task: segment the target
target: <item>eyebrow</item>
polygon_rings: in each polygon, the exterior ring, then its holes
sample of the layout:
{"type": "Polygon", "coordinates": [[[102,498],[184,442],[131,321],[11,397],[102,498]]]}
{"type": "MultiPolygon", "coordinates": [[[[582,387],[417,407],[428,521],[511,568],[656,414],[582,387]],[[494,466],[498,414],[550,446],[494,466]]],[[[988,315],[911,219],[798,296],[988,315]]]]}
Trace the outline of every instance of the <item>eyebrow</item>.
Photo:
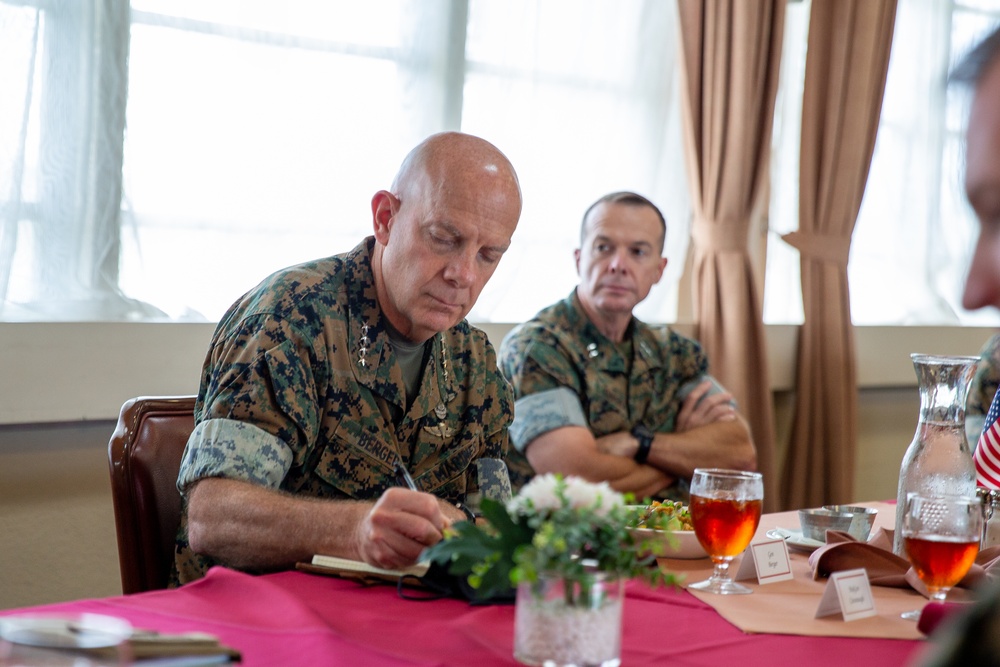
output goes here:
{"type": "MultiPolygon", "coordinates": [[[[651,248],[655,246],[651,243],[644,240],[640,240],[636,241],[632,241],[626,242],[626,245],[631,246],[645,246],[651,248]]],[[[614,240],[609,237],[605,235],[597,235],[594,239],[594,243],[603,241],[608,242],[614,242],[614,240]]]]}

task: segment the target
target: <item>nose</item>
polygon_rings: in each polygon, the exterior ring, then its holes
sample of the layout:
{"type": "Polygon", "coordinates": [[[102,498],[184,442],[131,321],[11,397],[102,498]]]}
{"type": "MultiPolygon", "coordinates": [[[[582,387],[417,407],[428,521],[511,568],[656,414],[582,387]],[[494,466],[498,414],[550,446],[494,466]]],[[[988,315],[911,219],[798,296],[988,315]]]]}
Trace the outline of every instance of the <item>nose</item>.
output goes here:
{"type": "Polygon", "coordinates": [[[614,274],[626,273],[628,268],[628,256],[626,252],[622,250],[619,250],[614,253],[609,264],[609,271],[614,274]]]}
{"type": "Polygon", "coordinates": [[[445,268],[444,275],[445,279],[457,287],[467,287],[474,283],[476,273],[475,268],[476,256],[474,252],[461,252],[454,255],[450,258],[445,268]]]}
{"type": "Polygon", "coordinates": [[[1000,249],[1000,243],[982,230],[980,236],[975,247],[972,260],[967,277],[962,302],[963,307],[969,310],[973,310],[991,305],[1000,309],[1000,262],[996,261],[997,253],[1000,249]]]}

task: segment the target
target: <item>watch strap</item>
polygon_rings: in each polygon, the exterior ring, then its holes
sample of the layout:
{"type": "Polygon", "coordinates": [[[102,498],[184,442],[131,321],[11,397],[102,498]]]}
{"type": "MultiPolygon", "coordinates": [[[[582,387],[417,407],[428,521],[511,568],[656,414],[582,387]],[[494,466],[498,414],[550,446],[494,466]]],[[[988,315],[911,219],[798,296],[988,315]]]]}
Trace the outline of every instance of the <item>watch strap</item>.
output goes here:
{"type": "Polygon", "coordinates": [[[467,505],[460,501],[455,503],[455,507],[462,511],[465,514],[468,521],[474,523],[478,515],[467,505]]]}
{"type": "Polygon", "coordinates": [[[633,459],[638,463],[643,464],[647,461],[651,448],[653,440],[653,434],[644,424],[637,424],[631,431],[632,435],[638,440],[638,448],[633,459]]]}

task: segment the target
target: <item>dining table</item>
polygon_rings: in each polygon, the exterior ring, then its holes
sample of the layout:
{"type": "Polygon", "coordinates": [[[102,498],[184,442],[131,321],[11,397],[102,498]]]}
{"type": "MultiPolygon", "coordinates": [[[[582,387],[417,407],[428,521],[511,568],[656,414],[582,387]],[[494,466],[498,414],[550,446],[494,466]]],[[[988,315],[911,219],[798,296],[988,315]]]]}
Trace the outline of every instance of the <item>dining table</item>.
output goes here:
{"type": "MultiPolygon", "coordinates": [[[[254,575],[216,566],[202,579],[178,588],[103,598],[85,599],[0,611],[0,619],[11,616],[96,614],[124,619],[134,627],[166,633],[208,632],[241,654],[241,664],[250,667],[343,666],[485,667],[517,665],[513,655],[514,606],[510,604],[476,604],[458,598],[406,599],[392,584],[373,584],[296,570],[254,575]]],[[[838,614],[814,618],[828,581],[812,577],[806,550],[789,549],[793,579],[760,585],[754,578],[743,581],[754,590],[750,595],[715,596],[685,589],[683,585],[709,576],[712,563],[706,558],[684,559],[660,558],[658,564],[684,580],[679,587],[653,587],[640,581],[626,582],[621,651],[622,666],[633,667],[675,665],[714,667],[731,664],[789,666],[878,665],[885,666],[917,664],[928,643],[914,622],[901,619],[899,613],[925,604],[927,600],[912,589],[871,586],[876,615],[847,622],[838,614]]],[[[96,667],[122,663],[70,652],[31,648],[0,640],[0,667],[29,666],[96,667]]],[[[781,512],[763,515],[753,541],[768,540],[777,528],[798,528],[796,512],[781,512]]],[[[879,510],[875,525],[893,526],[893,503],[867,503],[879,510]]],[[[151,664],[179,665],[194,664],[177,661],[151,664]]]]}

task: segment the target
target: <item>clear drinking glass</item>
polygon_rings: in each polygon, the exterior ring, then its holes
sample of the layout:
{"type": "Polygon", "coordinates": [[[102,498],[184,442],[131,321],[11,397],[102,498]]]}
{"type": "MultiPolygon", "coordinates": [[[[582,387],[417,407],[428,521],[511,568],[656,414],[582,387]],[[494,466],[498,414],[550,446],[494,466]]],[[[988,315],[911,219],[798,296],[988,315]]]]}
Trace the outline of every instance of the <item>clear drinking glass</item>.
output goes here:
{"type": "Polygon", "coordinates": [[[719,594],[748,594],[753,591],[746,586],[733,582],[728,572],[731,561],[746,549],[755,534],[762,512],[763,486],[761,473],[725,469],[699,468],[694,470],[690,490],[691,497],[689,507],[695,535],[714,563],[714,571],[709,579],[689,585],[689,588],[719,594]]]}
{"type": "MultiPolygon", "coordinates": [[[[959,582],[968,572],[978,553],[982,530],[982,506],[979,498],[967,496],[928,496],[912,493],[907,496],[904,510],[902,533],[906,554],[915,571],[928,590],[931,601],[943,602],[949,589],[959,582]]],[[[921,609],[905,612],[901,617],[913,620],[919,620],[921,609]]]]}

